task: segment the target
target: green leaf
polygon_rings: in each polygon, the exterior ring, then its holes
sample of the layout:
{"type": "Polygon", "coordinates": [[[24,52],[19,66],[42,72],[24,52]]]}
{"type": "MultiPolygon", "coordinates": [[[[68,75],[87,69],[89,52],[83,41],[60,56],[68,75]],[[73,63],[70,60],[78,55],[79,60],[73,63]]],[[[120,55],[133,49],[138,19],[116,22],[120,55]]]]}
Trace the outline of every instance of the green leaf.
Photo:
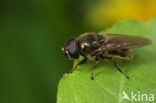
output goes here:
{"type": "MultiPolygon", "coordinates": [[[[146,94],[147,96],[147,102],[151,102],[149,101],[149,97],[151,101],[152,95],[156,95],[156,39],[156,19],[153,19],[151,20],[145,24],[138,21],[131,20],[124,22],[120,22],[116,24],[111,28],[104,31],[101,33],[116,34],[121,34],[136,35],[146,37],[152,39],[152,45],[147,46],[134,49],[134,58],[128,61],[126,60],[117,60],[118,65],[122,68],[122,70],[132,79],[128,80],[113,66],[113,64],[111,61],[105,62],[101,60],[99,66],[95,69],[94,76],[94,80],[91,80],[91,72],[92,68],[95,63],[95,61],[89,61],[86,63],[82,65],[78,66],[77,70],[76,70],[71,74],[65,74],[59,83],[58,90],[57,99],[57,103],[128,103],[131,101],[135,102],[136,100],[139,101],[139,97],[140,97],[140,101],[145,102],[146,102],[146,98],[144,95],[143,100],[141,98],[142,94],[146,94]],[[130,100],[122,98],[124,94],[122,92],[126,93],[130,100]],[[132,97],[131,99],[132,93],[136,94],[136,99],[135,101],[132,97]]],[[[82,59],[81,57],[79,60],[82,59]]]]}

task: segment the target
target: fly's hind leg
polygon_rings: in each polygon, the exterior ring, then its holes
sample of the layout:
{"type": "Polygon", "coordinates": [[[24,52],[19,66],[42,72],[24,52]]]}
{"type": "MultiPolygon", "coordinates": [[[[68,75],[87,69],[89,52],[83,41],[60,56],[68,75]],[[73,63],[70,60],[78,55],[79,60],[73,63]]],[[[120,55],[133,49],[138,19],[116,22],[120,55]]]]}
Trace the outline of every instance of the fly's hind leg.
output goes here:
{"type": "Polygon", "coordinates": [[[115,58],[112,58],[112,60],[114,64],[114,65],[117,69],[118,70],[128,79],[130,79],[118,66],[116,62],[115,58]]]}
{"type": "Polygon", "coordinates": [[[72,68],[68,73],[72,73],[77,67],[79,65],[84,64],[87,60],[89,58],[85,57],[84,59],[75,65],[76,66],[72,68]]]}
{"type": "Polygon", "coordinates": [[[116,62],[115,58],[111,57],[104,57],[103,55],[99,55],[100,58],[106,60],[112,60],[114,65],[118,71],[119,71],[128,79],[130,79],[119,67],[116,62]]]}

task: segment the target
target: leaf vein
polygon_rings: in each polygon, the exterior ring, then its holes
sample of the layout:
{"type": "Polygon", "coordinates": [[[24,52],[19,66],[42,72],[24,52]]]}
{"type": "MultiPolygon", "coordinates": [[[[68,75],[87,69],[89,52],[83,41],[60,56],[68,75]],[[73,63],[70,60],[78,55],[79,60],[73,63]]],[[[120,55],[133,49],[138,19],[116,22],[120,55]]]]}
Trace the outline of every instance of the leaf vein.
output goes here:
{"type": "Polygon", "coordinates": [[[117,98],[117,96],[109,90],[103,86],[100,82],[96,81],[97,84],[105,90],[112,95],[117,98]]]}

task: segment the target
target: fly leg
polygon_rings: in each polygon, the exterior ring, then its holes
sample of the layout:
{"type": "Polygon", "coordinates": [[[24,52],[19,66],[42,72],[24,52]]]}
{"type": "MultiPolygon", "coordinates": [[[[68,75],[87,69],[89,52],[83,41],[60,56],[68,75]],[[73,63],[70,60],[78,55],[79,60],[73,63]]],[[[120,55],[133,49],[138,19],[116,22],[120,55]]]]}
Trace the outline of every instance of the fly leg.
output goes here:
{"type": "Polygon", "coordinates": [[[99,55],[100,58],[106,60],[112,60],[114,64],[114,65],[118,71],[119,71],[128,79],[130,79],[119,67],[116,62],[115,58],[111,57],[104,57],[103,55],[99,55]]]}
{"type": "Polygon", "coordinates": [[[87,60],[89,58],[85,57],[84,59],[75,65],[76,66],[72,68],[68,73],[72,73],[77,67],[79,65],[84,64],[87,60]]]}
{"type": "Polygon", "coordinates": [[[118,67],[118,66],[116,62],[115,58],[112,58],[112,60],[114,64],[114,65],[118,71],[119,70],[127,79],[131,79],[118,67]]]}
{"type": "Polygon", "coordinates": [[[93,78],[94,71],[98,64],[100,63],[98,57],[96,57],[95,61],[96,59],[96,64],[94,65],[92,69],[92,73],[91,80],[94,80],[94,76],[93,78]]]}

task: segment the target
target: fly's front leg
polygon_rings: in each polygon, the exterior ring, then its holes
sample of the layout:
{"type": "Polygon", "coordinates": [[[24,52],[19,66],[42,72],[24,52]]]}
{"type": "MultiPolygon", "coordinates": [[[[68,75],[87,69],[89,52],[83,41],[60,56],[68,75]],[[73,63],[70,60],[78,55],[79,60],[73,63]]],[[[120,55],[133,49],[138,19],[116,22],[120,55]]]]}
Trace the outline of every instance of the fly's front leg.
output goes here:
{"type": "Polygon", "coordinates": [[[94,76],[93,78],[94,71],[98,64],[100,63],[98,57],[96,57],[95,61],[96,59],[96,64],[94,65],[92,69],[92,73],[91,80],[94,80],[94,76]]]}
{"type": "Polygon", "coordinates": [[[75,65],[76,66],[72,68],[69,72],[70,73],[71,73],[76,69],[78,65],[84,64],[87,60],[87,57],[84,58],[84,59],[75,65]]]}

